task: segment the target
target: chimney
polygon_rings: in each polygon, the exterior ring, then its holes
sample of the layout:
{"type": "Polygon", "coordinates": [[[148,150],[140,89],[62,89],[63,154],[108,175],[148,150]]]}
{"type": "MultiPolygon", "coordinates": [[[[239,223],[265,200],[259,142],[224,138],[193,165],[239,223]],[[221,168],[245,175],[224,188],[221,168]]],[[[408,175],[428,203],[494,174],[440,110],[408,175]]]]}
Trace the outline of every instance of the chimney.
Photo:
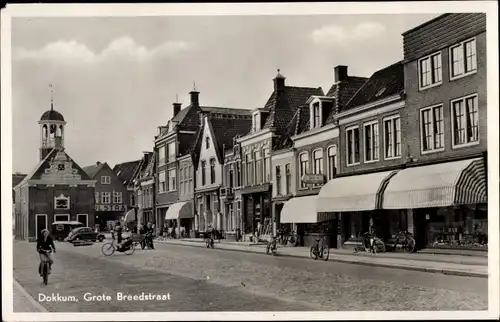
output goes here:
{"type": "Polygon", "coordinates": [[[274,80],[274,90],[279,93],[283,92],[285,88],[285,78],[284,76],[280,74],[280,70],[278,68],[278,73],[274,80]]]}
{"type": "Polygon", "coordinates": [[[150,152],[146,151],[143,151],[145,163],[147,164],[148,162],[149,164],[150,152]]]}
{"type": "Polygon", "coordinates": [[[173,103],[173,117],[174,117],[180,112],[182,103],[173,103]]]}
{"type": "Polygon", "coordinates": [[[190,95],[190,99],[192,107],[193,106],[199,106],[199,92],[195,90],[194,90],[189,93],[190,95]]]}
{"type": "Polygon", "coordinates": [[[99,161],[97,161],[96,164],[98,166],[102,163],[99,161]]]}
{"type": "Polygon", "coordinates": [[[341,65],[336,65],[338,66],[334,67],[334,82],[336,83],[341,82],[347,80],[348,76],[348,71],[347,73],[348,68],[347,66],[341,65]]]}

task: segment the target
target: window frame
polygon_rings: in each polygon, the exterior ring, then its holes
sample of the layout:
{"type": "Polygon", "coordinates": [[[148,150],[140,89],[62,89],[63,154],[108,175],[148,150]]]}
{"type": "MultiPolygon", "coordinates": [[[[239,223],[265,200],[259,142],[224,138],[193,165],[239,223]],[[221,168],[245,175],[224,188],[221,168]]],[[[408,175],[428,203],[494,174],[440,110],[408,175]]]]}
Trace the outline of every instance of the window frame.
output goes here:
{"type": "Polygon", "coordinates": [[[286,165],[285,163],[285,190],[286,194],[284,195],[288,195],[291,194],[292,186],[292,174],[291,163],[287,163],[286,165]]]}
{"type": "Polygon", "coordinates": [[[209,162],[210,168],[210,184],[215,184],[216,182],[216,162],[215,158],[210,158],[209,162]]]}
{"type": "Polygon", "coordinates": [[[424,90],[441,85],[443,82],[443,59],[442,51],[440,50],[435,52],[418,59],[417,62],[417,71],[419,90],[420,91],[424,90]],[[421,70],[422,72],[421,63],[421,62],[428,59],[431,66],[430,72],[431,74],[431,79],[433,76],[434,71],[433,66],[433,57],[439,55],[441,59],[440,77],[440,81],[424,86],[422,83],[421,70]]]}
{"type": "MultiPolygon", "coordinates": [[[[402,156],[402,144],[401,115],[399,114],[393,114],[395,115],[388,116],[383,118],[383,138],[384,144],[383,148],[384,160],[391,160],[400,159],[402,156]],[[390,157],[387,156],[387,144],[388,146],[386,139],[387,135],[386,130],[386,122],[391,122],[391,128],[393,128],[394,123],[396,119],[400,119],[399,123],[400,127],[399,129],[400,135],[400,144],[401,148],[400,155],[396,156],[395,155],[396,149],[396,145],[394,144],[392,148],[392,153],[393,151],[394,156],[390,157]]],[[[392,143],[397,143],[397,139],[396,132],[394,132],[393,135],[394,142],[392,143]]]]}
{"type": "MultiPolygon", "coordinates": [[[[358,131],[358,140],[360,140],[360,132],[359,125],[351,125],[353,126],[346,127],[345,130],[345,142],[346,149],[347,149],[345,154],[346,156],[346,164],[348,167],[353,166],[359,165],[361,161],[360,152],[362,151],[358,151],[358,157],[359,159],[356,163],[355,158],[355,147],[354,136],[353,139],[353,144],[354,146],[352,147],[353,151],[353,163],[349,163],[349,155],[348,144],[349,146],[348,135],[349,131],[354,131],[356,128],[358,131]]],[[[360,150],[360,143],[362,142],[358,142],[358,150],[360,150]]]]}
{"type": "Polygon", "coordinates": [[[275,171],[276,189],[276,195],[281,195],[281,176],[282,178],[281,171],[281,167],[280,165],[276,165],[275,167],[275,171]]]}
{"type": "Polygon", "coordinates": [[[338,160],[337,149],[337,145],[333,144],[335,145],[330,145],[326,148],[327,162],[327,180],[329,180],[333,179],[337,172],[338,166],[338,160]],[[335,173],[333,174],[331,173],[332,167],[331,169],[330,158],[332,156],[334,156],[334,165],[335,173]],[[330,155],[330,150],[331,150],[335,151],[333,155],[330,155]]]}
{"type": "Polygon", "coordinates": [[[113,191],[113,204],[122,204],[123,202],[123,193],[119,191],[113,191]]]}
{"type": "MultiPolygon", "coordinates": [[[[477,145],[480,143],[480,117],[479,100],[478,93],[473,93],[475,94],[470,94],[462,97],[450,100],[450,112],[452,140],[452,149],[457,149],[464,148],[477,145]],[[475,103],[477,104],[477,113],[478,133],[478,137],[477,141],[473,141],[462,144],[455,144],[455,132],[454,128],[455,126],[454,107],[454,103],[457,102],[462,101],[465,106],[465,110],[467,108],[466,103],[469,98],[474,98],[476,99],[475,103]]],[[[469,115],[466,113],[465,117],[467,121],[469,115]]],[[[467,126],[464,130],[467,131],[467,126]]]]}
{"type": "Polygon", "coordinates": [[[111,176],[101,176],[101,184],[111,184],[111,176]],[[105,180],[108,178],[109,178],[109,180],[105,180]]]}
{"type": "Polygon", "coordinates": [[[177,190],[177,176],[176,169],[170,169],[168,170],[167,171],[167,181],[168,179],[167,187],[167,191],[169,192],[173,192],[177,190]],[[172,186],[174,187],[171,187],[171,183],[170,179],[173,178],[173,182],[172,186]],[[170,177],[170,173],[173,172],[174,176],[172,177],[170,177]]]}
{"type": "Polygon", "coordinates": [[[167,183],[166,174],[166,170],[163,170],[158,173],[158,187],[157,192],[158,194],[162,194],[167,192],[167,183]],[[162,180],[162,173],[164,177],[164,181],[160,181],[162,180]],[[163,188],[161,191],[160,188],[163,188]]]}
{"type": "Polygon", "coordinates": [[[363,125],[363,155],[364,163],[372,163],[380,161],[380,125],[378,120],[371,120],[373,121],[364,122],[363,125]],[[368,128],[369,126],[371,135],[374,134],[373,128],[377,128],[377,139],[376,137],[377,145],[377,156],[375,159],[375,151],[374,146],[375,141],[374,137],[371,137],[371,149],[373,158],[371,160],[367,160],[367,156],[366,135],[367,126],[368,128]]]}
{"type": "Polygon", "coordinates": [[[306,151],[302,151],[304,152],[299,153],[298,157],[299,165],[299,173],[300,189],[307,189],[307,184],[303,182],[302,178],[304,175],[309,173],[309,153],[306,151]],[[304,162],[305,162],[305,166],[304,173],[301,172],[303,171],[302,164],[304,162]],[[306,156],[306,160],[304,161],[302,161],[302,156],[306,156]]]}
{"type": "Polygon", "coordinates": [[[167,146],[165,143],[158,148],[158,167],[164,166],[167,162],[167,146]],[[163,150],[163,154],[162,152],[163,150]]]}
{"type": "Polygon", "coordinates": [[[101,204],[111,204],[111,193],[109,192],[101,192],[101,204]],[[106,196],[107,198],[107,203],[106,200],[106,196]]]}
{"type": "Polygon", "coordinates": [[[445,151],[445,140],[444,117],[444,106],[441,102],[440,104],[436,104],[431,106],[424,107],[419,110],[419,119],[420,141],[420,150],[422,155],[430,154],[445,151]],[[425,141],[423,127],[424,126],[423,121],[423,112],[431,109],[431,116],[432,118],[431,125],[433,129],[435,125],[434,114],[434,108],[441,107],[443,115],[443,146],[439,148],[435,148],[435,134],[433,130],[432,135],[432,141],[433,149],[424,150],[424,146],[423,142],[425,141]]]}
{"type": "Polygon", "coordinates": [[[200,164],[201,170],[201,186],[205,186],[206,184],[206,160],[202,160],[200,164]]]}
{"type": "Polygon", "coordinates": [[[472,75],[476,73],[478,69],[477,60],[477,41],[476,37],[472,37],[455,44],[449,47],[448,52],[449,60],[448,58],[449,68],[449,77],[450,81],[452,81],[465,77],[472,75]],[[460,47],[463,55],[463,73],[455,76],[453,76],[453,55],[452,53],[454,48],[460,47]],[[466,58],[467,60],[466,53],[465,44],[474,41],[475,61],[475,69],[466,73],[466,58]]]}

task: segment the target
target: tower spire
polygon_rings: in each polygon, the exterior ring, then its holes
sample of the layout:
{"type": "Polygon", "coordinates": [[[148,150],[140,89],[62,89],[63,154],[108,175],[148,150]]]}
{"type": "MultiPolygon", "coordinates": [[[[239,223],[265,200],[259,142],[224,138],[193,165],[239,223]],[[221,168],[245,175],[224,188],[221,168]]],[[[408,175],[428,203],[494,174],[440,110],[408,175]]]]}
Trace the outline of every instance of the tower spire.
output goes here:
{"type": "Polygon", "coordinates": [[[193,83],[193,91],[196,91],[196,84],[194,80],[193,83]]]}
{"type": "Polygon", "coordinates": [[[51,111],[53,111],[54,110],[53,105],[53,89],[52,84],[49,84],[49,88],[51,93],[51,111]]]}

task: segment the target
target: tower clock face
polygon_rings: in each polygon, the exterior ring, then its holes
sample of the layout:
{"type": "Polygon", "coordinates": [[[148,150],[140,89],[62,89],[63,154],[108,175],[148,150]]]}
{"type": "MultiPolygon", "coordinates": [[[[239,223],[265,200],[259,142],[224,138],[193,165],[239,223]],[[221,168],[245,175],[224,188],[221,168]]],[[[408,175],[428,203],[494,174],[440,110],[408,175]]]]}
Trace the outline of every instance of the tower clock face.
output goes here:
{"type": "Polygon", "coordinates": [[[64,171],[65,169],[65,165],[63,164],[58,164],[58,170],[60,171],[64,171]]]}

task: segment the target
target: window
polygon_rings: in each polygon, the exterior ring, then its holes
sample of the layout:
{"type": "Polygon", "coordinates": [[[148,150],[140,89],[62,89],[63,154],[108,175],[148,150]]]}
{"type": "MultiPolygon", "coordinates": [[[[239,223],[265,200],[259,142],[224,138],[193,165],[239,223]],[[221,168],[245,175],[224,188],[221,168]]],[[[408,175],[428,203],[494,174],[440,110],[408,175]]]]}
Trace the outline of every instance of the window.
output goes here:
{"type": "Polygon", "coordinates": [[[165,165],[166,161],[166,146],[164,145],[159,148],[159,153],[158,166],[160,166],[165,165]]]}
{"type": "Polygon", "coordinates": [[[452,106],[453,144],[454,147],[471,144],[479,142],[479,132],[478,109],[478,102],[477,95],[475,95],[452,101],[452,106]]]}
{"type": "Polygon", "coordinates": [[[384,120],[384,144],[385,148],[384,157],[386,159],[396,158],[401,156],[401,129],[400,120],[401,120],[399,116],[395,116],[384,120]]]}
{"type": "Polygon", "coordinates": [[[277,195],[280,195],[281,193],[281,171],[280,166],[276,166],[275,170],[276,172],[276,191],[277,195]]]}
{"type": "MultiPolygon", "coordinates": [[[[313,152],[313,173],[316,174],[323,174],[323,151],[321,150],[317,150],[313,152]]],[[[320,184],[315,184],[315,186],[318,186],[322,184],[320,184]]]]}
{"type": "Polygon", "coordinates": [[[264,177],[264,182],[269,182],[271,179],[271,160],[270,156],[269,149],[264,149],[264,177]]]}
{"type": "Polygon", "coordinates": [[[313,104],[312,111],[312,117],[313,123],[312,121],[313,128],[320,127],[321,125],[321,107],[319,102],[317,102],[313,104]]]}
{"type": "Polygon", "coordinates": [[[183,167],[181,167],[179,173],[179,177],[180,193],[181,195],[184,194],[184,182],[185,184],[184,177],[184,172],[185,168],[183,167]]]}
{"type": "Polygon", "coordinates": [[[259,121],[259,113],[257,112],[252,115],[252,128],[253,132],[256,132],[260,130],[259,121]]]}
{"type": "Polygon", "coordinates": [[[100,196],[99,192],[95,192],[95,203],[98,204],[100,203],[100,196]]]}
{"type": "Polygon", "coordinates": [[[205,149],[209,149],[210,147],[210,141],[209,137],[206,137],[205,140],[205,149]]]}
{"type": "Polygon", "coordinates": [[[261,153],[260,151],[259,151],[254,152],[255,159],[254,157],[255,162],[254,163],[255,167],[255,171],[254,173],[255,177],[254,182],[256,184],[261,184],[262,182],[263,177],[262,176],[262,162],[261,153]]]}
{"type": "Polygon", "coordinates": [[[332,180],[336,173],[336,167],[337,163],[336,156],[336,146],[330,146],[332,147],[328,147],[327,154],[328,152],[328,180],[332,180]]]}
{"type": "Polygon", "coordinates": [[[59,197],[55,197],[54,200],[54,208],[57,209],[70,209],[70,198],[65,196],[61,194],[59,197]]]}
{"type": "Polygon", "coordinates": [[[364,146],[365,150],[364,157],[366,162],[379,161],[379,126],[378,122],[372,122],[364,125],[364,146]]]}
{"type": "Polygon", "coordinates": [[[111,203],[110,196],[110,192],[102,192],[102,203],[105,204],[109,204],[111,203]]]}
{"type": "Polygon", "coordinates": [[[119,204],[123,203],[123,197],[122,192],[118,192],[114,191],[113,194],[113,203],[115,203],[119,204]]]}
{"type": "Polygon", "coordinates": [[[167,145],[168,154],[168,162],[174,162],[176,159],[176,142],[172,142],[167,145]]]}
{"type": "Polygon", "coordinates": [[[418,65],[419,73],[419,80],[420,88],[422,89],[436,85],[441,84],[442,82],[442,57],[440,52],[435,54],[425,57],[419,60],[419,67],[418,65]]]}
{"type": "Polygon", "coordinates": [[[351,128],[346,130],[346,131],[347,165],[354,165],[359,163],[360,161],[359,150],[359,129],[358,127],[355,127],[351,128]]]}
{"type": "Polygon", "coordinates": [[[233,166],[235,165],[231,165],[229,169],[228,177],[229,183],[228,181],[228,186],[232,188],[233,186],[234,188],[234,173],[233,166]]]}
{"type": "Polygon", "coordinates": [[[424,152],[443,149],[444,145],[443,113],[443,109],[442,105],[421,109],[421,133],[422,151],[424,152]]]}
{"type": "Polygon", "coordinates": [[[461,43],[451,47],[450,50],[450,61],[451,79],[456,78],[470,74],[474,73],[477,69],[476,43],[475,38],[461,43]]]}
{"type": "Polygon", "coordinates": [[[290,194],[291,192],[291,166],[290,164],[286,164],[285,167],[285,176],[286,174],[285,181],[285,191],[286,195],[290,194]]]}
{"type": "Polygon", "coordinates": [[[253,173],[252,169],[253,167],[251,158],[251,154],[247,154],[245,157],[246,167],[246,184],[249,185],[253,185],[253,173]]]}
{"type": "Polygon", "coordinates": [[[215,159],[211,159],[210,162],[210,172],[211,184],[214,184],[216,180],[215,175],[216,175],[215,170],[215,159]]]}
{"type": "Polygon", "coordinates": [[[111,177],[109,176],[101,176],[101,184],[111,184],[111,177]]]}
{"type": "Polygon", "coordinates": [[[129,198],[130,200],[129,201],[131,206],[135,206],[135,197],[134,193],[130,193],[129,198]]]}
{"type": "Polygon", "coordinates": [[[306,185],[303,181],[303,177],[308,171],[308,155],[307,153],[303,153],[299,155],[300,167],[300,174],[301,188],[305,188],[306,186],[306,185]]]}
{"type": "Polygon", "coordinates": [[[203,160],[201,163],[201,176],[202,176],[201,180],[202,186],[206,185],[206,161],[203,160]]]}
{"type": "Polygon", "coordinates": [[[158,178],[158,193],[163,193],[167,191],[166,180],[166,173],[167,172],[163,171],[159,173],[158,178]]]}
{"type": "Polygon", "coordinates": [[[237,162],[233,165],[235,165],[235,187],[239,187],[241,184],[241,177],[240,162],[237,162]]]}
{"type": "Polygon", "coordinates": [[[168,190],[171,191],[175,191],[176,189],[176,170],[174,169],[172,169],[168,171],[168,190]]]}

